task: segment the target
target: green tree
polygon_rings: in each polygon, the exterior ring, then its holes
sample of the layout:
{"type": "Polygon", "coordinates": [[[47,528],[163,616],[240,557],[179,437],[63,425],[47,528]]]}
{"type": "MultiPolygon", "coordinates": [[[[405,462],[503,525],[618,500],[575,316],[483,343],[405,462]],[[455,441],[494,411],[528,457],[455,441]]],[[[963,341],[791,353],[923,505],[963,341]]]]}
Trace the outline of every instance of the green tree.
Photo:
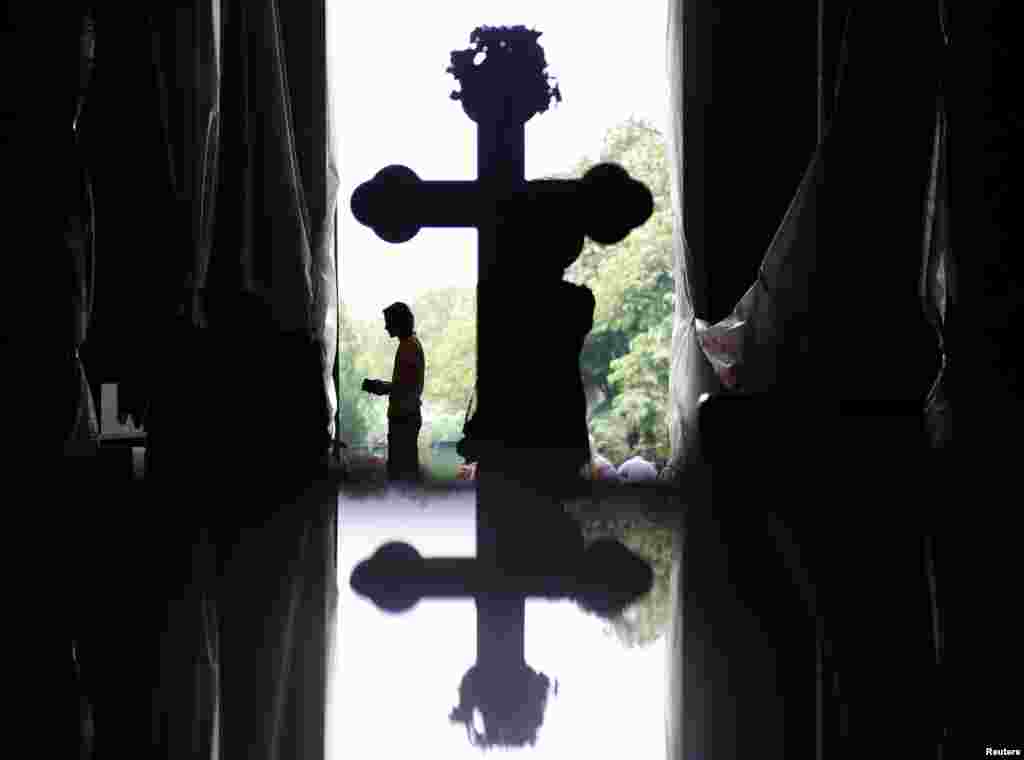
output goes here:
{"type": "Polygon", "coordinates": [[[584,157],[566,176],[579,176],[596,163],[607,161],[618,163],[651,189],[656,204],[651,219],[618,244],[604,247],[588,239],[578,260],[567,271],[567,280],[588,286],[596,297],[595,323],[581,356],[581,367],[588,382],[598,385],[607,400],[592,414],[591,427],[598,449],[615,461],[629,456],[625,438],[630,432],[640,435],[641,446],[648,455],[667,458],[670,449],[666,417],[672,322],[675,307],[672,268],[673,230],[668,157],[664,137],[648,123],[631,118],[608,130],[600,157],[596,161],[584,157]]]}
{"type": "Polygon", "coordinates": [[[341,439],[350,445],[364,445],[373,431],[381,427],[383,420],[383,412],[361,388],[362,379],[370,375],[365,371],[366,361],[366,342],[361,336],[359,326],[352,318],[344,302],[339,308],[338,353],[338,411],[337,422],[341,439]]]}
{"type": "Polygon", "coordinates": [[[672,529],[639,515],[626,518],[599,518],[587,515],[577,508],[569,508],[580,524],[587,545],[599,538],[613,537],[650,563],[655,576],[651,591],[605,624],[604,633],[613,636],[626,648],[642,647],[653,643],[666,631],[672,615],[671,574],[676,559],[673,555],[672,529]]]}
{"type": "MultiPolygon", "coordinates": [[[[423,345],[426,362],[424,396],[424,435],[420,441],[426,446],[439,440],[451,440],[460,437],[466,405],[474,386],[476,346],[476,288],[448,287],[424,291],[409,304],[415,316],[415,330],[423,345]],[[458,435],[453,433],[457,417],[458,435]]],[[[351,330],[357,358],[356,365],[359,376],[353,387],[367,409],[370,439],[382,439],[386,432],[386,400],[361,393],[359,387],[363,377],[391,379],[397,341],[388,336],[381,318],[377,320],[351,321],[351,330]]]]}
{"type": "Polygon", "coordinates": [[[411,306],[416,317],[416,330],[424,347],[427,365],[424,393],[424,404],[438,410],[440,414],[463,414],[475,384],[476,368],[476,289],[451,287],[426,292],[417,297],[411,306]]]}

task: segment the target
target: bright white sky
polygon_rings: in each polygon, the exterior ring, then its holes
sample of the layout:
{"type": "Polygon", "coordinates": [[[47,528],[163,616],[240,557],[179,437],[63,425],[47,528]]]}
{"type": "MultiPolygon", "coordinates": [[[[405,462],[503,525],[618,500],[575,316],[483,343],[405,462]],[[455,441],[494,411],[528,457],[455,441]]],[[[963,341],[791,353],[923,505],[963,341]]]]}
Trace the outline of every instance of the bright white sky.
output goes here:
{"type": "Polygon", "coordinates": [[[642,0],[625,4],[568,0],[446,0],[437,3],[391,0],[352,3],[335,0],[329,4],[329,53],[335,89],[333,109],[340,163],[340,269],[342,297],[358,318],[377,318],[384,306],[396,300],[411,301],[422,290],[453,285],[472,287],[476,280],[476,233],[472,230],[425,229],[407,243],[393,247],[354,220],[348,205],[353,189],[388,164],[405,164],[424,179],[472,180],[475,176],[475,125],[448,95],[458,84],[446,71],[450,51],[469,47],[469,33],[479,25],[523,25],[541,31],[549,72],[558,80],[564,101],[526,123],[526,170],[529,178],[566,170],[583,156],[597,157],[605,131],[631,115],[647,119],[664,132],[667,97],[664,57],[666,0],[642,0]]]}

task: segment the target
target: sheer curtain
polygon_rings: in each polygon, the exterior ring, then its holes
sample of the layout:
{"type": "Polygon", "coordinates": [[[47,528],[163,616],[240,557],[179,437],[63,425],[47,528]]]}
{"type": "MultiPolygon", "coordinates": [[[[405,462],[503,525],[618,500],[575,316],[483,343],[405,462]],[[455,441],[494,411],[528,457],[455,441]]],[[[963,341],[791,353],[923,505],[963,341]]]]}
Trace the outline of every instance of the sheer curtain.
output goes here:
{"type": "MultiPolygon", "coordinates": [[[[697,412],[701,395],[721,387],[714,371],[700,347],[696,316],[702,305],[700,289],[704,277],[703,270],[686,238],[686,159],[690,156],[683,149],[688,145],[685,116],[690,108],[698,107],[700,94],[685,84],[687,75],[695,80],[693,62],[698,50],[685,42],[695,34],[694,18],[695,4],[684,0],[669,0],[666,36],[666,60],[669,90],[669,124],[668,145],[672,170],[671,194],[674,222],[673,274],[676,285],[676,310],[673,328],[669,395],[670,399],[669,420],[672,457],[662,476],[683,483],[688,474],[692,480],[701,457],[697,435],[697,412]]],[[[684,533],[675,532],[670,590],[674,613],[667,632],[666,654],[668,658],[665,724],[666,758],[680,760],[684,757],[684,638],[683,609],[684,585],[682,556],[685,549],[684,533]]]]}
{"type": "Polygon", "coordinates": [[[691,214],[703,212],[702,199],[691,201],[688,207],[686,196],[688,160],[702,160],[698,150],[685,151],[690,143],[698,144],[699,136],[688,134],[686,115],[691,109],[699,108],[704,95],[695,88],[696,78],[691,58],[698,51],[686,43],[687,36],[693,34],[694,4],[681,0],[669,0],[666,39],[666,60],[669,85],[669,129],[668,142],[672,171],[671,194],[675,232],[673,262],[676,287],[676,312],[673,326],[669,421],[672,458],[663,476],[680,480],[686,467],[699,461],[699,441],[696,434],[698,404],[701,394],[718,388],[719,384],[712,367],[700,348],[697,315],[703,306],[701,287],[704,280],[704,267],[687,241],[686,221],[691,214]]]}

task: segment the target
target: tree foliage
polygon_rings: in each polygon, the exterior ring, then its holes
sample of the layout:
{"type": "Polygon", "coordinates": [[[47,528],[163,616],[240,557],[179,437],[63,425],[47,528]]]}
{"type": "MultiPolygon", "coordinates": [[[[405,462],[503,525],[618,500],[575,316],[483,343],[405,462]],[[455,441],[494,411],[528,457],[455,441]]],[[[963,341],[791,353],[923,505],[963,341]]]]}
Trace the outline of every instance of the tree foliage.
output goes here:
{"type": "Polygon", "coordinates": [[[368,369],[368,363],[376,357],[370,349],[368,337],[358,323],[353,320],[347,307],[343,302],[339,308],[338,353],[338,428],[341,439],[351,446],[363,445],[384,425],[384,409],[372,402],[373,398],[361,390],[362,380],[366,377],[374,376],[368,369]]]}
{"type": "Polygon", "coordinates": [[[566,176],[579,176],[596,163],[610,161],[620,164],[651,189],[656,204],[653,216],[618,245],[602,246],[588,239],[578,260],[566,271],[568,280],[590,287],[597,301],[594,326],[581,357],[581,367],[588,381],[599,385],[607,399],[590,420],[597,448],[614,461],[621,461],[636,452],[628,449],[625,439],[630,432],[640,435],[640,452],[651,458],[668,458],[669,452],[667,417],[672,322],[675,306],[675,287],[672,272],[673,231],[668,158],[664,137],[648,123],[630,118],[609,130],[599,159],[583,158],[566,176]]]}
{"type": "Polygon", "coordinates": [[[625,518],[598,518],[587,515],[578,510],[571,510],[580,523],[585,543],[589,544],[599,538],[613,537],[650,563],[654,573],[654,583],[650,592],[605,624],[605,633],[616,638],[625,648],[642,647],[655,642],[667,629],[672,614],[671,577],[674,562],[678,560],[673,554],[672,529],[640,516],[625,518]]]}
{"type": "MultiPolygon", "coordinates": [[[[476,293],[474,288],[449,287],[421,292],[410,305],[415,317],[415,330],[423,346],[426,362],[424,395],[424,435],[420,441],[426,446],[441,440],[456,440],[460,437],[466,406],[474,387],[476,351],[476,293]]],[[[370,439],[382,440],[386,433],[386,398],[366,395],[359,390],[362,379],[368,377],[389,380],[392,375],[397,340],[388,336],[382,315],[379,320],[345,320],[346,338],[356,354],[355,360],[348,359],[342,376],[351,377],[347,391],[362,397],[363,409],[373,409],[373,414],[366,412],[370,439]]],[[[343,387],[339,395],[347,392],[343,387]]]]}
{"type": "Polygon", "coordinates": [[[424,394],[424,403],[436,409],[441,414],[463,414],[474,388],[476,373],[476,292],[474,288],[449,287],[425,292],[416,298],[411,306],[416,317],[416,331],[423,345],[427,360],[424,394]]]}

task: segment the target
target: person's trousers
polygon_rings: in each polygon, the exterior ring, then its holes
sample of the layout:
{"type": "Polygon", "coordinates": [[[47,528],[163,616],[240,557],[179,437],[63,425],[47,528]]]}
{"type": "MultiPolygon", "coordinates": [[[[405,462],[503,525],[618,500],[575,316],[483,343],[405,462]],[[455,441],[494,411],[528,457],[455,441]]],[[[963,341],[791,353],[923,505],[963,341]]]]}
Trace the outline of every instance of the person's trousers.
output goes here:
{"type": "Polygon", "coordinates": [[[418,439],[422,424],[422,415],[417,415],[398,418],[388,418],[388,452],[387,471],[389,480],[421,480],[421,475],[418,457],[418,439]]]}

